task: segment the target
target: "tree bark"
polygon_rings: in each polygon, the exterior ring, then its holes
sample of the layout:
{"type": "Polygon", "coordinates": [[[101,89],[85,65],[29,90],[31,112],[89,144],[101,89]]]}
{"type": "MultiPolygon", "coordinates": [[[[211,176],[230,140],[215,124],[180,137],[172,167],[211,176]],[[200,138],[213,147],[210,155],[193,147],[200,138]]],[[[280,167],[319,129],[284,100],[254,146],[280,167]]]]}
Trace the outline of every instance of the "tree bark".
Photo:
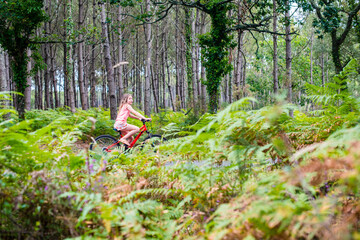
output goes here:
{"type": "MultiPolygon", "coordinates": [[[[118,25],[119,23],[118,32],[119,36],[118,37],[118,61],[119,63],[123,61],[123,31],[121,27],[121,22],[123,21],[122,12],[122,7],[120,4],[118,7],[118,25]]],[[[119,86],[118,86],[119,94],[119,98],[120,100],[124,92],[123,70],[123,65],[120,65],[118,68],[118,80],[119,86]]]]}
{"type": "Polygon", "coordinates": [[[313,37],[314,35],[312,32],[311,39],[310,54],[310,84],[313,84],[313,39],[314,41],[313,37]]]}
{"type": "MultiPolygon", "coordinates": [[[[165,51],[164,57],[165,65],[166,63],[167,75],[167,83],[170,99],[170,101],[173,111],[176,111],[176,106],[175,108],[174,100],[171,87],[171,78],[169,66],[168,55],[168,51],[165,51]]],[[[167,49],[167,32],[165,32],[164,41],[164,49],[167,49]]]]}
{"type": "MultiPolygon", "coordinates": [[[[273,86],[274,94],[277,94],[279,89],[278,72],[278,62],[277,35],[275,34],[273,34],[273,86]]],[[[273,32],[277,32],[277,10],[276,12],[277,6],[277,0],[273,0],[273,32]]]]}
{"type": "Polygon", "coordinates": [[[84,21],[84,0],[78,0],[78,12],[79,10],[78,17],[78,23],[79,37],[78,35],[79,42],[77,46],[78,58],[78,82],[80,94],[81,105],[83,110],[87,110],[88,108],[88,97],[87,88],[85,87],[84,72],[84,59],[83,55],[84,47],[82,30],[84,21]]]}
{"type": "MultiPolygon", "coordinates": [[[[96,38],[95,37],[95,32],[92,37],[91,53],[90,66],[90,106],[92,107],[96,107],[96,86],[95,67],[95,60],[96,62],[95,55],[95,42],[96,38]]],[[[93,0],[92,4],[93,8],[92,17],[92,22],[94,28],[96,25],[96,19],[97,15],[96,6],[96,0],[93,0]]]]}
{"type": "Polygon", "coordinates": [[[198,75],[196,71],[196,64],[197,66],[196,57],[197,57],[196,50],[196,36],[197,26],[196,22],[198,21],[198,17],[199,11],[195,12],[194,9],[191,13],[192,24],[191,27],[191,46],[192,52],[191,50],[192,70],[192,93],[193,95],[192,100],[193,98],[192,104],[194,115],[197,116],[198,114],[198,109],[197,105],[198,99],[197,89],[198,75]],[[195,18],[195,14],[197,14],[196,16],[195,18]]]}
{"type": "Polygon", "coordinates": [[[31,109],[31,87],[32,85],[30,73],[31,69],[31,61],[30,59],[31,55],[31,51],[29,48],[27,51],[28,62],[27,65],[27,73],[28,71],[26,86],[24,95],[25,103],[25,109],[26,111],[30,111],[31,109]]]}
{"type": "Polygon", "coordinates": [[[116,95],[114,77],[112,62],[110,51],[110,45],[108,31],[108,27],[106,19],[106,12],[105,3],[102,2],[100,3],[101,7],[101,20],[102,28],[103,50],[106,69],[108,86],[109,96],[110,112],[110,116],[112,120],[115,120],[117,115],[117,110],[116,95]]]}
{"type": "MultiPolygon", "coordinates": [[[[150,116],[151,112],[151,104],[150,106],[151,101],[150,97],[151,91],[150,87],[151,73],[151,67],[152,47],[151,26],[151,24],[145,24],[144,26],[145,30],[146,52],[146,58],[145,79],[144,100],[144,112],[146,116],[150,116]]],[[[150,0],[146,0],[146,13],[150,13],[150,0]]]]}
{"type": "MultiPolygon", "coordinates": [[[[287,99],[289,103],[292,103],[292,73],[291,64],[292,60],[291,51],[291,45],[290,26],[291,25],[290,18],[290,10],[289,1],[286,1],[286,6],[287,4],[288,8],[285,13],[285,30],[286,38],[285,36],[286,46],[286,80],[288,93],[287,95],[287,99]]],[[[293,116],[293,112],[294,111],[290,110],[289,114],[292,118],[293,116]]]]}
{"type": "MultiPolygon", "coordinates": [[[[72,67],[71,61],[72,57],[72,47],[73,46],[68,43],[64,43],[64,80],[66,83],[66,91],[63,92],[65,93],[66,92],[67,103],[73,113],[76,111],[75,104],[74,88],[69,72],[71,71],[72,67]]],[[[65,42],[67,42],[70,34],[72,30],[72,23],[70,23],[68,17],[71,16],[71,8],[72,0],[67,0],[65,1],[64,2],[64,20],[66,20],[66,26],[65,30],[64,35],[65,42]]]]}
{"type": "Polygon", "coordinates": [[[4,51],[0,49],[0,92],[3,92],[8,91],[7,88],[7,80],[5,70],[6,72],[5,65],[5,53],[4,51]]]}
{"type": "Polygon", "coordinates": [[[325,77],[324,62],[324,50],[323,48],[321,52],[320,63],[321,71],[322,87],[326,86],[325,85],[325,77]]]}

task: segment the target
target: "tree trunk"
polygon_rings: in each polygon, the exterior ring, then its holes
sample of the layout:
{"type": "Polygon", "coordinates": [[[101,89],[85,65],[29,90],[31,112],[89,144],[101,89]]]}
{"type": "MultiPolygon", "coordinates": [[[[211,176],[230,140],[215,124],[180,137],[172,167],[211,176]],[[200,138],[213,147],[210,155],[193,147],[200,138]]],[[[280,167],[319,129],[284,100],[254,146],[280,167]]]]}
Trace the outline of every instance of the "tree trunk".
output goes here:
{"type": "Polygon", "coordinates": [[[324,49],[322,49],[320,60],[321,71],[322,87],[326,86],[325,85],[325,77],[324,62],[324,49]]]}
{"type": "MultiPolygon", "coordinates": [[[[120,4],[118,7],[118,25],[119,23],[118,32],[119,36],[118,37],[118,61],[119,63],[123,61],[123,34],[121,26],[121,22],[123,21],[122,12],[122,7],[120,4]]],[[[123,70],[123,65],[120,65],[118,68],[118,79],[119,87],[118,85],[119,94],[119,98],[120,100],[124,92],[123,70]]]]}
{"type": "MultiPolygon", "coordinates": [[[[285,13],[285,22],[286,28],[285,26],[286,39],[285,37],[286,45],[286,80],[288,92],[287,97],[288,102],[291,103],[292,103],[292,73],[291,64],[292,60],[291,51],[291,46],[290,27],[291,24],[290,19],[290,9],[287,9],[285,13]]],[[[294,111],[290,110],[289,114],[292,118],[293,116],[293,112],[294,111]]],[[[289,2],[287,1],[286,0],[286,5],[289,6],[289,2]]]]}
{"type": "MultiPolygon", "coordinates": [[[[76,111],[75,104],[74,87],[69,73],[72,72],[72,66],[71,62],[72,56],[72,47],[73,46],[68,43],[64,43],[64,81],[66,81],[66,86],[67,90],[66,91],[67,103],[73,113],[76,111]]],[[[66,20],[66,26],[64,35],[65,41],[66,42],[67,42],[70,34],[72,30],[72,27],[71,18],[68,19],[69,16],[71,16],[71,8],[72,0],[68,0],[64,1],[64,20],[66,20]]]]}
{"type": "Polygon", "coordinates": [[[194,98],[193,91],[193,75],[192,54],[192,26],[190,23],[194,22],[193,15],[193,10],[186,7],[184,8],[185,16],[185,49],[186,69],[187,86],[188,98],[187,96],[188,102],[187,100],[188,105],[187,108],[193,107],[193,96],[194,98]]]}
{"type": "Polygon", "coordinates": [[[313,39],[314,41],[313,37],[314,35],[312,32],[311,39],[310,54],[310,84],[313,84],[313,39]]]}
{"type": "MultiPolygon", "coordinates": [[[[146,116],[150,116],[151,112],[151,104],[150,106],[151,101],[150,97],[151,91],[150,87],[151,73],[151,67],[152,47],[152,46],[151,25],[152,24],[145,24],[144,26],[146,46],[146,62],[145,75],[144,104],[144,112],[146,116]]],[[[146,13],[150,13],[150,0],[146,0],[146,13]]]]}
{"type": "Polygon", "coordinates": [[[57,82],[55,74],[55,60],[57,48],[51,45],[50,46],[50,66],[51,64],[50,72],[50,76],[52,80],[52,87],[54,95],[55,101],[55,108],[56,108],[60,107],[60,103],[57,86],[57,82]]]}
{"type": "Polygon", "coordinates": [[[84,9],[83,4],[84,6],[84,0],[78,0],[78,12],[79,10],[78,17],[78,23],[79,37],[78,35],[79,43],[77,44],[78,60],[78,74],[78,82],[80,94],[81,105],[83,110],[87,110],[88,106],[87,101],[88,103],[87,95],[88,97],[87,88],[85,87],[84,72],[84,59],[83,55],[84,47],[82,30],[83,26],[84,18],[84,9]]]}
{"type": "Polygon", "coordinates": [[[166,61],[165,52],[167,51],[166,46],[166,38],[167,24],[165,20],[164,22],[164,30],[162,34],[162,45],[161,60],[162,62],[161,66],[162,72],[162,106],[160,106],[164,109],[166,109],[166,78],[165,74],[166,68],[166,61]]]}
{"type": "MultiPolygon", "coordinates": [[[[277,94],[279,89],[278,72],[278,58],[277,39],[277,35],[275,34],[273,34],[273,76],[273,86],[274,94],[277,94]]],[[[276,12],[277,4],[276,6],[277,0],[273,0],[273,32],[277,32],[277,10],[276,12]]]]}
{"type": "MultiPolygon", "coordinates": [[[[180,110],[181,106],[180,103],[181,99],[180,98],[181,91],[180,76],[180,72],[179,68],[180,64],[180,54],[179,39],[180,39],[179,35],[179,31],[177,27],[175,29],[175,40],[176,58],[175,62],[176,80],[176,85],[175,102],[176,110],[180,110]]],[[[180,7],[176,6],[175,21],[175,25],[178,26],[179,26],[179,8],[180,7]]]]}
{"type": "Polygon", "coordinates": [[[194,115],[197,116],[198,114],[198,110],[197,106],[198,98],[197,89],[198,75],[196,72],[196,46],[196,35],[197,27],[196,23],[198,20],[198,16],[199,12],[198,11],[195,13],[194,9],[191,13],[192,24],[191,28],[191,46],[192,52],[191,50],[192,70],[192,88],[193,92],[192,93],[193,95],[192,100],[193,98],[192,104],[194,115]],[[197,14],[195,19],[194,13],[195,14],[197,14]]]}
{"type": "MultiPolygon", "coordinates": [[[[46,109],[50,108],[50,102],[49,83],[49,70],[50,66],[49,49],[49,44],[47,43],[45,44],[44,45],[44,61],[46,65],[45,71],[44,74],[44,108],[46,109]]],[[[45,29],[47,29],[47,27],[48,23],[45,23],[45,29]]],[[[46,30],[45,30],[46,32],[48,31],[46,30]]]]}
{"type": "Polygon", "coordinates": [[[155,113],[156,113],[160,112],[158,110],[158,100],[157,93],[156,89],[158,89],[156,85],[156,79],[153,77],[155,76],[154,72],[154,68],[155,67],[151,66],[151,77],[152,75],[151,81],[152,79],[151,83],[151,87],[153,92],[154,100],[154,109],[155,113]]]}
{"type": "Polygon", "coordinates": [[[155,113],[158,113],[159,111],[159,105],[158,105],[160,97],[159,90],[159,53],[160,49],[159,44],[160,40],[159,35],[159,27],[160,26],[156,25],[155,32],[155,50],[154,48],[155,56],[153,66],[151,66],[151,76],[153,88],[153,92],[154,102],[155,103],[154,108],[155,113]]]}
{"type": "MultiPolygon", "coordinates": [[[[9,73],[8,56],[6,52],[1,50],[1,47],[0,50],[0,92],[9,92],[10,90],[9,73]]],[[[2,102],[2,107],[7,108],[10,106],[10,102],[6,100],[2,102]]],[[[10,117],[10,113],[9,113],[2,117],[5,119],[3,120],[11,118],[10,117]]]]}
{"type": "Polygon", "coordinates": [[[200,26],[201,28],[200,22],[200,18],[201,12],[198,10],[200,9],[196,9],[195,32],[194,31],[195,36],[194,38],[195,44],[195,63],[196,61],[195,70],[194,68],[196,81],[197,87],[196,85],[197,92],[195,93],[197,96],[198,105],[200,105],[196,107],[200,107],[200,111],[201,109],[201,97],[202,99],[201,92],[201,87],[202,83],[201,82],[199,73],[200,71],[200,48],[199,44],[197,40],[195,40],[195,37],[200,34],[200,26]]]}
{"type": "Polygon", "coordinates": [[[101,7],[101,16],[102,32],[103,46],[105,63],[107,75],[108,89],[109,93],[110,115],[111,119],[114,120],[116,119],[117,113],[116,93],[115,88],[114,76],[110,51],[110,45],[108,31],[108,27],[106,18],[106,14],[105,3],[100,3],[101,7]]]}
{"type": "Polygon", "coordinates": [[[5,66],[5,53],[1,48],[0,50],[0,92],[4,92],[7,91],[7,81],[5,71],[6,71],[5,66]]]}
{"type": "Polygon", "coordinates": [[[75,73],[75,69],[76,55],[76,45],[72,45],[71,58],[70,58],[72,73],[72,87],[73,87],[72,91],[74,92],[74,96],[75,108],[78,108],[79,106],[79,97],[77,93],[75,73]]]}
{"type": "MultiPolygon", "coordinates": [[[[95,67],[95,60],[96,62],[95,55],[95,49],[96,45],[95,44],[96,39],[95,32],[92,37],[92,41],[93,43],[91,46],[91,50],[90,69],[90,106],[92,107],[96,107],[96,86],[95,67]]],[[[93,26],[96,26],[96,19],[97,15],[96,6],[96,0],[93,0],[92,4],[93,6],[92,18],[92,22],[93,26]]]]}
{"type": "MultiPolygon", "coordinates": [[[[164,57],[165,65],[166,63],[167,73],[167,83],[170,99],[170,101],[173,111],[176,111],[175,105],[170,82],[171,82],[170,72],[169,67],[168,55],[168,51],[165,51],[164,57]]],[[[165,32],[164,41],[164,50],[168,49],[167,48],[167,32],[165,32]]]]}
{"type": "Polygon", "coordinates": [[[26,86],[24,95],[25,103],[25,109],[26,111],[30,111],[31,109],[31,89],[32,83],[30,74],[31,68],[31,61],[30,59],[31,55],[31,51],[29,48],[27,51],[28,62],[27,65],[27,70],[28,74],[27,77],[26,86]]]}

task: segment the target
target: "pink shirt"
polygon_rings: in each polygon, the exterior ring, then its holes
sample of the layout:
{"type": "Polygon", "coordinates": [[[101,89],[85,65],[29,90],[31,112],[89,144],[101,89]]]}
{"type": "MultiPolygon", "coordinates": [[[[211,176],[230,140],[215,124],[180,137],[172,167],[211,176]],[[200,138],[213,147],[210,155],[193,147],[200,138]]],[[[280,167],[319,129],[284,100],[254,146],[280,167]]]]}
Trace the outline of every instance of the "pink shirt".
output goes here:
{"type": "Polygon", "coordinates": [[[124,104],[124,105],[121,109],[118,115],[117,114],[116,122],[119,122],[126,123],[127,121],[128,116],[129,118],[130,112],[127,108],[128,104],[124,104]]]}

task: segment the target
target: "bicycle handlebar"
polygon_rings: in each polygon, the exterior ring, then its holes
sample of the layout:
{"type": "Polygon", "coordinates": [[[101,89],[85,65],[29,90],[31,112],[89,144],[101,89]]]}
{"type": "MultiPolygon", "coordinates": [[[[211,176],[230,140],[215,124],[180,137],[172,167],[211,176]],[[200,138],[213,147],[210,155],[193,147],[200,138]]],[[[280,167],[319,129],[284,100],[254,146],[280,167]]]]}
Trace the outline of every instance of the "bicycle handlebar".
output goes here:
{"type": "Polygon", "coordinates": [[[144,123],[142,124],[145,124],[145,122],[149,122],[151,120],[142,119],[140,120],[144,123]]]}

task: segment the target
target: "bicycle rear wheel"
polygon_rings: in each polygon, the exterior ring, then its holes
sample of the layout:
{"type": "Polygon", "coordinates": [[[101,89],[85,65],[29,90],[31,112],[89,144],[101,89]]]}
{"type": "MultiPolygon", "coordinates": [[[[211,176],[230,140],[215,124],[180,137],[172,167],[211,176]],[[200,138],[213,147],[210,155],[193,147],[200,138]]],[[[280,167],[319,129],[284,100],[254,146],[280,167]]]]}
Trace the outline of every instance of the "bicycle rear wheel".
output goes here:
{"type": "Polygon", "coordinates": [[[91,143],[90,146],[90,150],[94,152],[99,154],[101,153],[105,153],[110,152],[114,150],[121,150],[121,145],[118,143],[116,144],[110,148],[107,148],[110,146],[117,142],[118,142],[118,140],[112,136],[108,135],[102,135],[95,138],[95,143],[91,143]]]}

